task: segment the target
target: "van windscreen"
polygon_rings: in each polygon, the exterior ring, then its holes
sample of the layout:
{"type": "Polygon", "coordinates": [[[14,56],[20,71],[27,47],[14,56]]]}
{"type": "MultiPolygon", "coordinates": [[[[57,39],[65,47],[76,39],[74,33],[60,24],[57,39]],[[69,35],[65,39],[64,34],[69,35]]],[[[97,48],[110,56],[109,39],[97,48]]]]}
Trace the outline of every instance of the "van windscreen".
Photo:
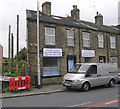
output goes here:
{"type": "Polygon", "coordinates": [[[90,66],[88,65],[83,65],[79,68],[78,72],[82,73],[86,73],[88,69],[90,66]]]}
{"type": "Polygon", "coordinates": [[[74,65],[70,71],[71,72],[77,72],[79,69],[81,65],[77,65],[79,64],[75,65],[74,65]]]}

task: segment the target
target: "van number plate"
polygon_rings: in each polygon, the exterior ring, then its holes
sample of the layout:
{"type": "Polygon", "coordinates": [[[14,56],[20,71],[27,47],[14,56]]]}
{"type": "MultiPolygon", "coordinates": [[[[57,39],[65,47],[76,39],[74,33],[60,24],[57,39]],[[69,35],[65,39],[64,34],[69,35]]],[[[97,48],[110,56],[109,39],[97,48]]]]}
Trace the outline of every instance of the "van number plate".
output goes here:
{"type": "Polygon", "coordinates": [[[70,86],[70,84],[66,83],[65,82],[65,86],[70,86]]]}

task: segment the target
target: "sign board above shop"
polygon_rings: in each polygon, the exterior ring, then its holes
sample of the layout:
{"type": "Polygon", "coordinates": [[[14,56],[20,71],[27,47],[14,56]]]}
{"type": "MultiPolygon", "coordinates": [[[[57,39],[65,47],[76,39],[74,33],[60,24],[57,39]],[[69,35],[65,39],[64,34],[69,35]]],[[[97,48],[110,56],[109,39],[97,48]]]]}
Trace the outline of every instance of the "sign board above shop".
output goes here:
{"type": "Polygon", "coordinates": [[[95,51],[93,50],[82,50],[82,57],[95,57],[95,51]]]}
{"type": "Polygon", "coordinates": [[[43,48],[43,57],[62,57],[62,49],[61,49],[57,48],[59,49],[55,48],[43,48]]]}

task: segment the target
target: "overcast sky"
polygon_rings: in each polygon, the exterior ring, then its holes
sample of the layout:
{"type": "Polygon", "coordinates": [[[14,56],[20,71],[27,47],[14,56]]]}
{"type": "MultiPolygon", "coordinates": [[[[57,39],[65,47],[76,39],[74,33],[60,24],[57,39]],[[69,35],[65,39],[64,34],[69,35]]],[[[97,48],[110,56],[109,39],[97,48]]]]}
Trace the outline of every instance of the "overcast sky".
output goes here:
{"type": "MultiPolygon", "coordinates": [[[[17,21],[17,15],[19,15],[20,23],[20,43],[20,49],[27,46],[25,41],[26,37],[26,9],[35,10],[37,10],[37,0],[1,0],[0,3],[0,43],[3,47],[3,55],[4,57],[8,57],[8,35],[9,25],[11,25],[11,32],[13,33],[14,37],[14,54],[16,54],[16,47],[17,21]]],[[[96,11],[97,11],[103,15],[104,23],[104,25],[115,25],[115,27],[118,23],[118,3],[120,0],[48,0],[46,1],[50,1],[52,5],[51,6],[52,10],[51,11],[52,15],[55,15],[62,16],[66,17],[66,13],[68,15],[70,15],[71,10],[73,9],[73,5],[77,5],[77,6],[80,10],[80,19],[88,21],[94,22],[94,16],[96,15],[96,11]]],[[[39,0],[40,4],[40,11],[41,9],[42,3],[43,3],[47,0],[39,0]]]]}

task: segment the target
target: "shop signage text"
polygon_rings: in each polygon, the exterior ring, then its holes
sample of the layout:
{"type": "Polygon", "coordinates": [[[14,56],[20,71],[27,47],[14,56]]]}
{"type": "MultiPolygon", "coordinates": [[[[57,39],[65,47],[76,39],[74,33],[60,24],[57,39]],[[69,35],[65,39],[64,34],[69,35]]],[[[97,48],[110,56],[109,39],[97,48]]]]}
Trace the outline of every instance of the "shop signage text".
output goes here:
{"type": "Polygon", "coordinates": [[[93,50],[82,50],[82,57],[95,57],[95,51],[93,50]]]}
{"type": "Polygon", "coordinates": [[[62,49],[50,48],[43,48],[43,57],[62,57],[62,49]]]}

